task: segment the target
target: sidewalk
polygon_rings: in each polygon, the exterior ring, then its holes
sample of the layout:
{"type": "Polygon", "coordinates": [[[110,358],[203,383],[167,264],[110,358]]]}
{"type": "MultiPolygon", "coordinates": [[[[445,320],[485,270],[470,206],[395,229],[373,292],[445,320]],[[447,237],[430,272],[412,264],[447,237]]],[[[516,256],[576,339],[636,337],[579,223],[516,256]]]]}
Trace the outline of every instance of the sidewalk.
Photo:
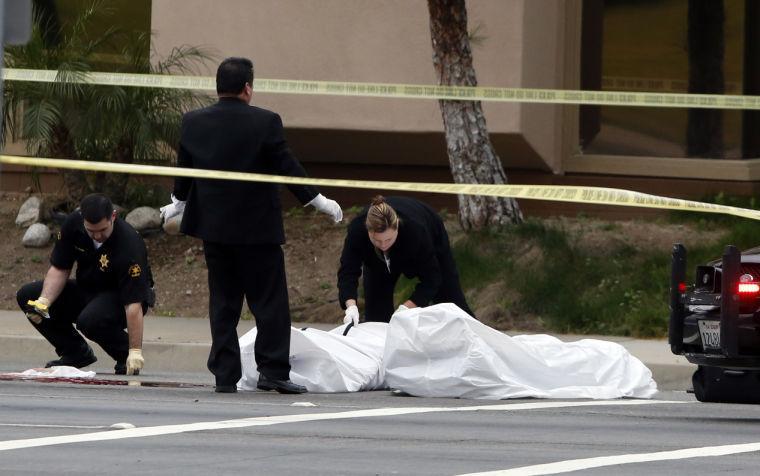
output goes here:
{"type": "MultiPolygon", "coordinates": [[[[174,379],[187,378],[192,375],[192,380],[213,383],[213,378],[206,368],[206,362],[210,346],[210,328],[208,319],[199,318],[159,317],[148,315],[145,320],[144,339],[144,354],[149,375],[170,374],[174,379]]],[[[2,354],[0,361],[0,372],[17,372],[44,365],[46,361],[56,358],[52,348],[32,327],[20,311],[0,311],[0,347],[2,354]]],[[[563,341],[572,341],[584,338],[595,338],[617,342],[642,361],[651,370],[660,390],[685,390],[691,387],[691,375],[696,367],[688,363],[685,358],[671,354],[666,340],[645,340],[612,336],[589,336],[555,335],[563,341]]],[[[106,373],[113,373],[113,361],[96,345],[92,345],[99,362],[86,369],[106,373]]],[[[256,325],[254,321],[240,321],[237,333],[241,336],[256,325]]],[[[294,323],[294,327],[309,327],[327,330],[338,326],[334,324],[306,324],[294,323]]]]}

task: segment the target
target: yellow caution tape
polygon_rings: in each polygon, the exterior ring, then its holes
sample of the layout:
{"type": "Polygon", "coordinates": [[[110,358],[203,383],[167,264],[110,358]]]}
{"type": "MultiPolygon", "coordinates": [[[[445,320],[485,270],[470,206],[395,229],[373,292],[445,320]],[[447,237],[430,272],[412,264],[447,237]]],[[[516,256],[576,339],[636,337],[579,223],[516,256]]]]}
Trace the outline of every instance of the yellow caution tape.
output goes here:
{"type": "MultiPolygon", "coordinates": [[[[471,100],[497,102],[604,105],[621,106],[678,107],[729,109],[760,109],[760,96],[639,92],[563,90],[548,89],[420,85],[404,84],[256,79],[254,83],[254,90],[259,93],[273,93],[367,97],[427,99],[446,100],[471,100]]],[[[101,85],[147,87],[215,91],[215,77],[195,76],[92,72],[86,74],[84,80],[68,79],[72,82],[101,85]]],[[[4,69],[1,77],[7,81],[55,82],[59,72],[50,70],[4,69]]]]}
{"type": "Polygon", "coordinates": [[[257,182],[382,190],[452,194],[474,195],[609,205],[727,214],[760,221],[760,210],[755,210],[652,195],[623,189],[577,186],[486,184],[425,183],[374,181],[283,176],[252,173],[145,165],[113,163],[0,155],[0,163],[38,167],[45,167],[103,172],[125,173],[143,175],[235,180],[257,182]]]}

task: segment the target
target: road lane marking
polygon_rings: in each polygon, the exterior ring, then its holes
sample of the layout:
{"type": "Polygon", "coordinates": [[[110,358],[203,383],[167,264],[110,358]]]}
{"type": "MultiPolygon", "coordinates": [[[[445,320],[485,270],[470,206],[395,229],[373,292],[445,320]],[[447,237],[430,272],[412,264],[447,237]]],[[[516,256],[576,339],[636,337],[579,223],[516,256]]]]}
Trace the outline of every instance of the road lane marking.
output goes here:
{"type": "Polygon", "coordinates": [[[534,410],[579,407],[622,406],[632,406],[656,404],[680,404],[689,402],[656,400],[606,400],[599,401],[542,402],[454,407],[415,407],[383,408],[337,412],[270,416],[185,424],[168,425],[109,431],[16,440],[0,441],[0,451],[66,444],[157,436],[199,431],[241,428],[303,422],[420,414],[439,412],[502,411],[534,410]]]}
{"type": "Polygon", "coordinates": [[[457,476],[522,476],[545,475],[564,473],[617,465],[682,459],[719,456],[760,451],[760,442],[751,443],[694,448],[648,453],[629,454],[578,459],[494,471],[462,474],[457,476]]]}

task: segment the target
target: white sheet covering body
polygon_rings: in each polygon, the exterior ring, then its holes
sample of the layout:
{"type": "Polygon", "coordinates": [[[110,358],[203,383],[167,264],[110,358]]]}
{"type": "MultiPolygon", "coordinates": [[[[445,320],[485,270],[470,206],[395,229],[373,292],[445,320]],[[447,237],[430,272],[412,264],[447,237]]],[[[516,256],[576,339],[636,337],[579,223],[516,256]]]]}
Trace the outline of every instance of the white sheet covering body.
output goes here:
{"type": "MultiPolygon", "coordinates": [[[[342,335],[347,326],[343,325],[328,332],[311,328],[303,330],[291,327],[291,344],[290,348],[291,380],[298,384],[306,386],[309,392],[320,393],[332,393],[364,391],[385,388],[382,359],[385,343],[385,337],[388,327],[387,323],[366,323],[351,328],[347,336],[342,335]]],[[[241,390],[255,390],[258,377],[254,355],[254,343],[258,331],[254,328],[240,338],[242,369],[242,377],[236,386],[241,390]]]]}
{"type": "Polygon", "coordinates": [[[567,343],[547,335],[527,335],[510,337],[479,322],[454,305],[449,303],[399,312],[393,317],[387,334],[384,361],[387,385],[416,396],[479,399],[534,398],[575,398],[606,399],[624,397],[650,398],[658,391],[649,369],[622,346],[612,342],[590,339],[567,343]]]}
{"type": "MultiPolygon", "coordinates": [[[[300,330],[291,327],[291,380],[306,387],[310,392],[325,393],[362,391],[392,387],[417,396],[479,399],[534,398],[577,398],[606,399],[624,397],[649,398],[658,390],[649,369],[617,343],[590,339],[567,343],[547,335],[508,336],[477,321],[453,304],[439,304],[425,308],[415,308],[395,314],[390,323],[363,323],[350,329],[347,336],[343,336],[345,325],[328,332],[315,329],[300,330]]],[[[237,385],[240,390],[255,390],[258,377],[253,350],[256,333],[255,327],[240,339],[243,376],[237,385]]]]}

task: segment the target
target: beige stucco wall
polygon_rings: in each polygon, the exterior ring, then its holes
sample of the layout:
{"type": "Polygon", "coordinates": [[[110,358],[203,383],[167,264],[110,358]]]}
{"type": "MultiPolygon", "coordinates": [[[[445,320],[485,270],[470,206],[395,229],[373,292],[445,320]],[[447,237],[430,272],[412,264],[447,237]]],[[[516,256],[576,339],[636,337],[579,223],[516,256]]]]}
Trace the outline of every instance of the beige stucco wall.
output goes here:
{"type": "MultiPolygon", "coordinates": [[[[204,45],[212,47],[220,57],[247,56],[254,60],[257,77],[264,78],[429,84],[437,83],[432,65],[427,0],[218,0],[153,0],[152,25],[155,49],[162,55],[178,44],[204,45]]],[[[479,25],[479,35],[485,38],[473,46],[476,71],[480,85],[510,87],[557,87],[560,80],[556,67],[558,31],[560,3],[553,0],[478,0],[467,2],[470,30],[479,25]]],[[[256,94],[253,103],[280,112],[287,128],[441,134],[443,129],[437,102],[429,100],[354,98],[276,94],[256,94]]],[[[556,107],[505,103],[484,105],[488,127],[499,153],[507,165],[530,168],[557,168],[556,107]]],[[[445,163],[445,156],[434,161],[445,163]]]]}
{"type": "MultiPolygon", "coordinates": [[[[558,4],[562,3],[555,0],[532,0],[525,3],[525,11],[523,17],[523,25],[522,50],[525,56],[522,71],[521,86],[527,88],[558,89],[562,87],[561,81],[562,63],[558,62],[559,38],[561,25],[558,4]]],[[[546,161],[548,166],[556,170],[560,168],[561,164],[557,156],[557,140],[547,140],[547,135],[556,135],[561,106],[545,104],[524,104],[521,109],[521,132],[532,148],[546,161]]]]}

